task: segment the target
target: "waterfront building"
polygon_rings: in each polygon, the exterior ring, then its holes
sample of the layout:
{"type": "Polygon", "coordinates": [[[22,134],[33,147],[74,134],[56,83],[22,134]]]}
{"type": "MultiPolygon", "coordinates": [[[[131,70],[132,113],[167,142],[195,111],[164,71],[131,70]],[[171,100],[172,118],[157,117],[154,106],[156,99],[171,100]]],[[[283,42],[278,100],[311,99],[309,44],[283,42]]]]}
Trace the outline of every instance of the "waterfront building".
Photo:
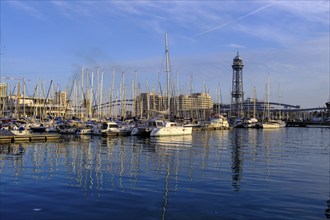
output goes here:
{"type": "Polygon", "coordinates": [[[165,106],[167,101],[167,97],[156,94],[156,93],[151,92],[149,93],[142,93],[135,98],[134,102],[135,109],[132,111],[135,111],[135,115],[139,117],[148,118],[158,115],[160,113],[166,111],[165,106]]]}
{"type": "Polygon", "coordinates": [[[59,106],[64,107],[67,105],[67,93],[65,92],[56,92],[55,94],[55,98],[54,103],[59,106]]]}
{"type": "Polygon", "coordinates": [[[6,98],[7,96],[8,84],[6,83],[0,83],[0,116],[4,114],[4,110],[6,98]]]}
{"type": "Polygon", "coordinates": [[[0,83],[0,96],[1,98],[5,98],[7,96],[8,84],[6,83],[0,83]]]}
{"type": "Polygon", "coordinates": [[[148,118],[153,117],[159,115],[170,115],[170,117],[183,118],[200,118],[205,119],[209,117],[212,111],[213,105],[213,101],[211,96],[207,93],[193,93],[190,95],[186,95],[172,96],[170,99],[170,110],[166,109],[167,101],[167,97],[159,95],[155,93],[142,93],[136,97],[134,107],[135,105],[135,114],[139,117],[148,118]]]}
{"type": "Polygon", "coordinates": [[[58,92],[55,98],[50,98],[36,97],[17,95],[9,95],[3,96],[3,92],[0,96],[1,104],[1,117],[16,117],[14,118],[28,117],[33,118],[31,117],[43,118],[50,117],[65,116],[65,113],[68,111],[69,107],[66,103],[66,92],[58,92]]]}
{"type": "Polygon", "coordinates": [[[171,111],[172,115],[181,118],[196,118],[206,120],[211,114],[213,107],[213,100],[211,96],[207,93],[193,93],[190,95],[181,95],[174,97],[171,98],[171,111]]]}

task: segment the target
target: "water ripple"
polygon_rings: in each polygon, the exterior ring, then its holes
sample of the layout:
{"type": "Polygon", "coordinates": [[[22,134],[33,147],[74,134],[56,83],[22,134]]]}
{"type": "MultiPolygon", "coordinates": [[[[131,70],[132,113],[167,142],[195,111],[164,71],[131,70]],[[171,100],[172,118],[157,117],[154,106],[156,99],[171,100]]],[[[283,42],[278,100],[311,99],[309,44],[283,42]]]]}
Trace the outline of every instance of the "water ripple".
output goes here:
{"type": "Polygon", "coordinates": [[[65,137],[58,142],[0,145],[0,214],[6,219],[106,219],[110,217],[116,219],[321,219],[326,217],[326,211],[329,207],[330,201],[329,175],[330,135],[317,129],[295,128],[272,131],[239,129],[226,131],[194,132],[192,136],[157,138],[118,137],[112,138],[90,137],[92,138],[65,137]]]}

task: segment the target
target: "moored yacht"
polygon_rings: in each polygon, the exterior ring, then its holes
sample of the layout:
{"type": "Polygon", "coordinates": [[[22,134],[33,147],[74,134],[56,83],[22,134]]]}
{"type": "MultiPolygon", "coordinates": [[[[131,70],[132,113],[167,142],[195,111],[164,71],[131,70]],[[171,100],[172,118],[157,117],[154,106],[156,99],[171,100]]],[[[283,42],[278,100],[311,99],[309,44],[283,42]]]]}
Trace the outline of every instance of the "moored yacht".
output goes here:
{"type": "Polygon", "coordinates": [[[147,123],[141,125],[134,128],[133,129],[131,133],[132,136],[138,136],[149,137],[153,129],[159,127],[163,127],[164,125],[164,121],[156,118],[153,118],[149,120],[148,119],[147,123]]]}
{"type": "Polygon", "coordinates": [[[173,122],[165,122],[165,124],[163,126],[154,128],[151,132],[150,135],[151,137],[164,136],[169,136],[186,135],[191,135],[192,133],[192,127],[186,127],[177,125],[177,123],[173,122]]]}
{"type": "Polygon", "coordinates": [[[79,135],[91,135],[92,133],[92,126],[90,125],[86,125],[86,126],[78,128],[76,131],[76,134],[79,135]]]}
{"type": "Polygon", "coordinates": [[[21,136],[25,135],[30,134],[29,130],[27,129],[26,122],[14,120],[4,123],[2,123],[0,127],[0,135],[3,136],[21,136]]]}
{"type": "Polygon", "coordinates": [[[262,125],[263,129],[271,129],[282,128],[286,126],[286,123],[284,121],[280,120],[268,120],[268,121],[263,123],[262,125]]]}
{"type": "Polygon", "coordinates": [[[208,124],[207,123],[207,128],[210,129],[218,130],[219,129],[229,129],[229,127],[230,127],[228,122],[226,118],[222,116],[218,118],[212,118],[208,124]]]}
{"type": "Polygon", "coordinates": [[[232,125],[234,129],[235,128],[244,128],[244,124],[242,119],[240,118],[235,118],[235,119],[232,125]]]}
{"type": "Polygon", "coordinates": [[[106,121],[108,122],[103,122],[92,128],[92,133],[93,135],[106,136],[119,136],[120,134],[120,130],[119,126],[116,122],[110,121],[106,121]]]}
{"type": "Polygon", "coordinates": [[[243,125],[246,128],[262,128],[262,124],[260,123],[259,122],[256,118],[246,118],[245,120],[244,118],[243,125]]]}

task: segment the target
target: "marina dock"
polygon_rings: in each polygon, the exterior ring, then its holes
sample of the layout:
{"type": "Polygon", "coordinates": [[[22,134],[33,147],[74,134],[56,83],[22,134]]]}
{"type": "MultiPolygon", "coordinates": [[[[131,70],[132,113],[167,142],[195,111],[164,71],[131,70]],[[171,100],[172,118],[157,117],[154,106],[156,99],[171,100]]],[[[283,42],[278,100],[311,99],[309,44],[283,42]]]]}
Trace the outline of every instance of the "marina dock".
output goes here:
{"type": "Polygon", "coordinates": [[[0,144],[14,143],[17,142],[31,142],[42,141],[46,142],[47,141],[60,139],[58,138],[61,136],[57,135],[51,135],[35,134],[31,134],[29,135],[5,136],[0,136],[0,144]]]}
{"type": "Polygon", "coordinates": [[[217,127],[194,127],[193,126],[192,131],[207,131],[222,130],[228,130],[231,128],[217,127]]]}
{"type": "Polygon", "coordinates": [[[288,121],[287,123],[286,121],[286,126],[289,127],[315,127],[326,128],[330,128],[330,122],[308,122],[304,121],[306,122],[292,121],[288,121]]]}

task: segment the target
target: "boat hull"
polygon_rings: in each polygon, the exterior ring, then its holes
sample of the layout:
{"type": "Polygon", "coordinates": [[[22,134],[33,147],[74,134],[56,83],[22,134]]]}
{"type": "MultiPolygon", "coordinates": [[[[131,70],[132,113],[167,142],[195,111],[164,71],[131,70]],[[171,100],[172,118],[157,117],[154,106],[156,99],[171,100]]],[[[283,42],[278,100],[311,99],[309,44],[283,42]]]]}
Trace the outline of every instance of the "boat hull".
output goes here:
{"type": "Polygon", "coordinates": [[[192,133],[192,127],[187,127],[179,126],[177,127],[168,127],[154,128],[150,134],[151,137],[171,136],[189,135],[193,134],[192,133]]]}
{"type": "Polygon", "coordinates": [[[154,129],[147,127],[136,127],[138,128],[133,128],[132,132],[131,130],[131,135],[134,136],[136,136],[149,137],[151,132],[154,129]]]}
{"type": "Polygon", "coordinates": [[[22,136],[30,134],[30,132],[26,130],[9,130],[3,129],[1,130],[0,131],[0,135],[3,136],[22,136]]]}

